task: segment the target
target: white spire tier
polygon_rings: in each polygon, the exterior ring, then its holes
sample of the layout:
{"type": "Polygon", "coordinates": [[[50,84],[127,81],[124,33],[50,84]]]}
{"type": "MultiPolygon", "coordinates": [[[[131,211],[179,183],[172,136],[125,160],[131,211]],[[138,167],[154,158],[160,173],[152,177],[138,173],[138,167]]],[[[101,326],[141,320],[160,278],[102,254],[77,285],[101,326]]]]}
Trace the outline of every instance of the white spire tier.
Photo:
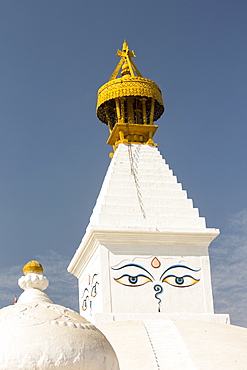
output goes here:
{"type": "MultiPolygon", "coordinates": [[[[206,232],[205,218],[199,217],[198,209],[193,208],[192,200],[187,198],[187,193],[177,181],[176,177],[155,146],[142,145],[120,144],[112,160],[107,173],[99,196],[91,217],[89,227],[104,227],[117,230],[122,229],[134,230],[143,228],[154,231],[168,231],[168,230],[192,232],[199,231],[206,232]]],[[[210,230],[215,234],[216,230],[210,230]]]]}

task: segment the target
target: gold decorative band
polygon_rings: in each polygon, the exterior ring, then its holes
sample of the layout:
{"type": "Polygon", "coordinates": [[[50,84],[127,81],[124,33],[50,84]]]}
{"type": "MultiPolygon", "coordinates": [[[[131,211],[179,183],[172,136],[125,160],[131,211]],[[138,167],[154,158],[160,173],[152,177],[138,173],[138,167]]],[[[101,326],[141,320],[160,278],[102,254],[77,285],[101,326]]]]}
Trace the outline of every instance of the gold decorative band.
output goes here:
{"type": "Polygon", "coordinates": [[[126,77],[112,80],[102,86],[98,91],[98,95],[97,108],[103,103],[112,99],[130,96],[138,96],[142,97],[153,98],[157,100],[163,107],[164,105],[161,92],[158,86],[151,80],[141,77],[131,77],[126,78],[126,77]]]}

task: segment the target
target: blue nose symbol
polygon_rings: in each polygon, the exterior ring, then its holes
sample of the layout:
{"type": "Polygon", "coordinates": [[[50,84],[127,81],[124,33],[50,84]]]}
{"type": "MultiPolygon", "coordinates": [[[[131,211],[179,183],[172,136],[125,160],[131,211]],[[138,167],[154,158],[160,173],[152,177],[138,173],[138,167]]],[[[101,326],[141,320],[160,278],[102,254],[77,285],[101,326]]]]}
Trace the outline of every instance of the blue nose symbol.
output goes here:
{"type": "Polygon", "coordinates": [[[155,296],[155,298],[158,299],[158,312],[160,312],[160,306],[161,300],[158,296],[163,292],[163,289],[161,285],[156,284],[154,287],[153,286],[155,293],[156,291],[155,296]]]}

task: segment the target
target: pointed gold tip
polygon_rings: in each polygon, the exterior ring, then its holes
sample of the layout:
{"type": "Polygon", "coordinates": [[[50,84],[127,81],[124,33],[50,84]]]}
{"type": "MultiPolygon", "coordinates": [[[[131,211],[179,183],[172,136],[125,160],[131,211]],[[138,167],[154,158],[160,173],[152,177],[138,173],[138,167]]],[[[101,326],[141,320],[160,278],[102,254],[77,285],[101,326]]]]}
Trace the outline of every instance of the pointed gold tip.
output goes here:
{"type": "Polygon", "coordinates": [[[122,48],[122,51],[126,51],[125,52],[129,50],[128,43],[127,44],[126,40],[124,40],[122,48]]]}
{"type": "Polygon", "coordinates": [[[142,77],[141,73],[140,72],[131,58],[136,56],[133,49],[131,52],[129,49],[128,43],[125,39],[122,46],[122,50],[118,49],[116,55],[120,57],[121,57],[118,64],[115,69],[109,81],[118,78],[119,75],[124,76],[129,76],[136,77],[134,76],[142,77]],[[120,71],[122,67],[123,72],[124,73],[120,72],[120,71]]]}

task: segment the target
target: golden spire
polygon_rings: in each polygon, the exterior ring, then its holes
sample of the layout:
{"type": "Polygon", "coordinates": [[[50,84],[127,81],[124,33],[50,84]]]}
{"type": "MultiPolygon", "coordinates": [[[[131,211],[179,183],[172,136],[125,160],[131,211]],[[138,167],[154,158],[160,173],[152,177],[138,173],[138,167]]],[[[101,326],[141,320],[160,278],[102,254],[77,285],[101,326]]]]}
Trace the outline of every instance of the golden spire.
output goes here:
{"type": "Polygon", "coordinates": [[[121,57],[121,58],[112,75],[109,81],[100,88],[98,92],[98,98],[96,112],[98,118],[104,123],[108,125],[110,133],[107,143],[113,146],[115,151],[119,143],[126,143],[156,145],[152,138],[158,127],[154,122],[160,118],[164,111],[164,105],[161,92],[158,86],[151,80],[143,78],[132,59],[135,55],[134,50],[130,51],[127,43],[124,39],[122,50],[118,50],[116,55],[121,57]],[[121,67],[121,76],[119,76],[121,67]]]}
{"type": "Polygon", "coordinates": [[[134,77],[135,76],[134,71],[136,72],[137,76],[142,77],[141,73],[139,71],[135,65],[131,57],[136,57],[136,56],[133,50],[129,52],[129,48],[127,43],[125,39],[124,41],[122,51],[118,50],[116,54],[117,56],[121,56],[121,58],[110,79],[110,81],[118,77],[119,71],[122,65],[122,70],[121,74],[122,76],[127,75],[134,77]]]}

